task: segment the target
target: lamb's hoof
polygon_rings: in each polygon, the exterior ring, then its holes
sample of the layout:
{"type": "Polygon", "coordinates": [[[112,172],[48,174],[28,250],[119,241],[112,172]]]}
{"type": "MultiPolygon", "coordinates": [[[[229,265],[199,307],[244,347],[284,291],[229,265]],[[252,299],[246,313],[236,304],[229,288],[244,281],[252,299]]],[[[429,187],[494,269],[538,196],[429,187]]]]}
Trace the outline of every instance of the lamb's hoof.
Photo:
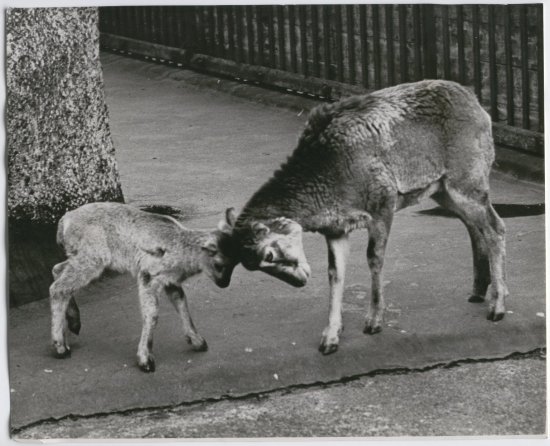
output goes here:
{"type": "Polygon", "coordinates": [[[208,345],[205,339],[204,339],[198,344],[193,344],[192,342],[192,350],[196,352],[204,352],[208,350],[208,345]]]}
{"type": "Polygon", "coordinates": [[[139,367],[143,372],[147,373],[151,373],[155,371],[155,363],[153,358],[148,358],[147,363],[143,364],[139,364],[139,367]]]}
{"type": "Polygon", "coordinates": [[[504,317],[505,313],[503,312],[497,312],[494,310],[490,310],[488,314],[487,315],[487,319],[490,321],[496,322],[502,320],[504,317]]]}
{"type": "Polygon", "coordinates": [[[334,353],[338,350],[338,344],[331,343],[327,344],[323,343],[322,341],[319,347],[319,351],[324,355],[328,355],[334,353]]]}
{"type": "Polygon", "coordinates": [[[473,294],[469,297],[468,302],[475,303],[483,303],[485,299],[484,298],[483,296],[473,294]]]}
{"type": "Polygon", "coordinates": [[[71,350],[68,348],[66,348],[62,351],[61,352],[56,349],[54,351],[54,357],[58,359],[65,359],[70,357],[71,355],[71,350]]]}
{"type": "Polygon", "coordinates": [[[368,334],[372,335],[378,333],[382,331],[382,327],[379,325],[371,325],[367,323],[363,331],[364,334],[368,334]]]}
{"type": "Polygon", "coordinates": [[[81,324],[80,320],[75,320],[71,318],[68,318],[68,327],[70,331],[76,335],[79,335],[81,328],[81,324]]]}

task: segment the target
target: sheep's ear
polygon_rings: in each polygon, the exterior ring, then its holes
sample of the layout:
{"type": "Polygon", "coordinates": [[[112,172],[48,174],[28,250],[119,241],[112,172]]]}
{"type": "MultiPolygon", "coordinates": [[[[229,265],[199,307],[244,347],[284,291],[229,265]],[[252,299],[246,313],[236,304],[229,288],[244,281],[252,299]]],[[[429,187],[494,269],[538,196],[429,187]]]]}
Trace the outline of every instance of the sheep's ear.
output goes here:
{"type": "Polygon", "coordinates": [[[231,227],[234,227],[236,220],[237,216],[234,208],[232,207],[226,209],[226,220],[227,224],[231,227]]]}
{"type": "Polygon", "coordinates": [[[252,225],[252,230],[256,238],[262,238],[266,236],[270,231],[269,226],[268,228],[265,224],[258,222],[257,222],[252,225]]]}
{"type": "Polygon", "coordinates": [[[216,255],[218,251],[218,247],[216,243],[213,239],[209,239],[203,243],[201,247],[202,249],[208,253],[208,255],[212,256],[216,255]]]}

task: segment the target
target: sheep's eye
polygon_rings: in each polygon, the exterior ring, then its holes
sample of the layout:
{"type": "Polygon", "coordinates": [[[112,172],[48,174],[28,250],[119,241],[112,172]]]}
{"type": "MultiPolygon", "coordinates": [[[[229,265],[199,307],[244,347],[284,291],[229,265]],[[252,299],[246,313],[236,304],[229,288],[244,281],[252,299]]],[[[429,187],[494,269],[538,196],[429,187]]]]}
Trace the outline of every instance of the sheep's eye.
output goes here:
{"type": "Polygon", "coordinates": [[[270,251],[266,254],[265,259],[265,261],[268,262],[273,262],[274,258],[273,252],[271,251],[270,251]]]}

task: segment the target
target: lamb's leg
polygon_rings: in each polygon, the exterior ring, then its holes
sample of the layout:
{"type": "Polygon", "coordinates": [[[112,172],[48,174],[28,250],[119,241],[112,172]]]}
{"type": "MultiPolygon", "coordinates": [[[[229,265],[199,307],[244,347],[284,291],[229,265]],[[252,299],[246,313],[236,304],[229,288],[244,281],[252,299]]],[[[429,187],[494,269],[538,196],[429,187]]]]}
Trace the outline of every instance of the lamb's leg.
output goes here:
{"type": "Polygon", "coordinates": [[[346,235],[336,238],[328,237],[326,238],[328,249],[328,274],[330,290],[329,317],[328,325],[323,331],[319,349],[325,356],[338,350],[339,336],[343,329],[342,318],[342,307],[346,262],[349,250],[349,243],[348,236],[346,235]]]}
{"type": "MultiPolygon", "coordinates": [[[[487,192],[480,192],[476,194],[467,194],[447,184],[447,193],[453,209],[461,218],[468,227],[475,227],[487,250],[489,261],[490,271],[491,293],[487,318],[493,321],[497,321],[503,318],[505,313],[505,297],[509,294],[505,281],[505,227],[503,222],[494,210],[489,200],[487,192]]],[[[478,269],[475,277],[482,276],[483,272],[478,269]]]]}
{"type": "Polygon", "coordinates": [[[162,285],[158,283],[147,274],[142,274],[138,280],[138,288],[142,321],[142,330],[137,352],[137,359],[138,365],[143,372],[155,372],[155,364],[154,357],[152,353],[153,343],[153,332],[158,320],[158,293],[161,289],[162,285]]]}
{"type": "Polygon", "coordinates": [[[384,217],[377,218],[373,218],[368,228],[369,234],[369,241],[367,251],[367,259],[371,274],[372,289],[371,290],[371,298],[363,332],[367,334],[374,334],[381,331],[385,306],[383,291],[383,278],[382,271],[384,260],[385,251],[390,230],[393,216],[391,212],[387,212],[384,217]]]}
{"type": "MultiPolygon", "coordinates": [[[[74,297],[71,297],[67,308],[66,317],[69,330],[74,333],[78,335],[80,331],[81,327],[80,317],[80,313],[74,297]]],[[[65,261],[55,265],[52,269],[52,273],[54,280],[57,280],[69,262],[69,260],[65,261]]]]}
{"type": "Polygon", "coordinates": [[[70,349],[67,339],[67,312],[74,293],[88,284],[94,279],[100,276],[103,270],[103,266],[84,259],[72,259],[67,262],[63,268],[58,268],[58,272],[57,277],[50,287],[50,301],[52,320],[52,340],[55,351],[56,357],[63,358],[70,355],[70,349]]]}
{"type": "Polygon", "coordinates": [[[176,309],[181,319],[183,330],[186,338],[194,351],[206,351],[208,347],[206,340],[198,333],[191,318],[185,293],[181,286],[171,284],[164,287],[164,291],[176,309]]]}

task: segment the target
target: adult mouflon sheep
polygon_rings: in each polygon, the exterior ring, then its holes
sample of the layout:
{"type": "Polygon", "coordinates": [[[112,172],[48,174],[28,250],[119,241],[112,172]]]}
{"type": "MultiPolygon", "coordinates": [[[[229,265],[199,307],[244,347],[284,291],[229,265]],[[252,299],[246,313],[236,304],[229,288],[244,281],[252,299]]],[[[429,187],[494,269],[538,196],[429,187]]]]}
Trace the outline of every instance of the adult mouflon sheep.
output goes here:
{"type": "Polygon", "coordinates": [[[328,273],[330,288],[329,322],[322,334],[320,351],[326,355],[337,350],[342,326],[341,312],[349,233],[354,229],[367,228],[369,235],[367,258],[372,278],[372,295],[366,318],[364,333],[374,334],[381,330],[384,307],[382,272],[385,250],[394,213],[428,196],[458,215],[467,228],[473,248],[474,282],[470,301],[482,301],[491,283],[488,318],[496,322],[505,315],[504,299],[508,293],[505,281],[505,226],[493,208],[489,198],[489,175],[494,156],[490,117],[483,109],[472,92],[454,82],[439,80],[428,80],[386,88],[368,95],[351,97],[335,103],[322,105],[312,111],[294,152],[283,166],[253,196],[238,216],[233,234],[233,242],[240,247],[240,260],[247,269],[264,271],[295,286],[303,286],[311,273],[302,246],[302,230],[319,232],[325,236],[328,247],[328,273]]]}
{"type": "Polygon", "coordinates": [[[213,231],[188,230],[172,217],[145,212],[127,205],[116,203],[91,203],[64,214],[58,225],[57,240],[64,247],[68,260],[53,266],[54,281],[50,287],[50,297],[52,320],[52,340],[56,356],[60,358],[69,356],[68,329],[78,335],[80,328],[80,314],[74,298],[74,293],[88,284],[108,269],[120,272],[130,272],[138,281],[140,307],[142,318],[142,331],[137,353],[138,366],[145,372],[155,371],[155,364],[152,352],[153,332],[158,316],[159,298],[167,297],[179,313],[185,337],[195,351],[207,351],[207,342],[196,330],[190,315],[182,282],[204,270],[219,287],[229,286],[232,271],[236,264],[231,248],[230,235],[233,221],[227,220],[220,222],[219,228],[213,231]]]}

